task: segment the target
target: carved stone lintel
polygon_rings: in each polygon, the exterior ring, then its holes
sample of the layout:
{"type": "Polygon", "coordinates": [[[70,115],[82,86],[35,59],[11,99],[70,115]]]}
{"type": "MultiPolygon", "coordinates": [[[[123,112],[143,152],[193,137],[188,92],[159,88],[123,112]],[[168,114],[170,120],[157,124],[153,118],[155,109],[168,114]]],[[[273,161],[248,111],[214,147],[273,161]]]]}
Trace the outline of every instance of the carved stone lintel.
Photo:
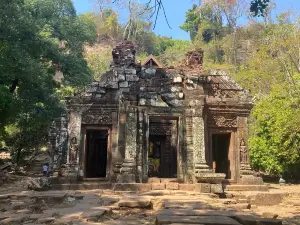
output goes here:
{"type": "Polygon", "coordinates": [[[236,116],[232,115],[213,115],[209,120],[209,126],[218,127],[227,127],[231,128],[233,127],[237,127],[237,120],[236,116]]]}
{"type": "Polygon", "coordinates": [[[85,124],[112,124],[112,112],[110,111],[98,110],[96,111],[89,111],[85,113],[82,117],[82,123],[85,124]]]}

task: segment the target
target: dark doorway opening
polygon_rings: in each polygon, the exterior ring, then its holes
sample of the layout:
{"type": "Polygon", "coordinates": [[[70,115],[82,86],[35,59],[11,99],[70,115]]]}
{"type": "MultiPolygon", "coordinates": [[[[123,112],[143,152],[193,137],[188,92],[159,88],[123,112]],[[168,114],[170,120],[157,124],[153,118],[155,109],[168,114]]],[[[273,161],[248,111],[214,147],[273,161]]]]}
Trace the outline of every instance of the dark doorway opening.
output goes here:
{"type": "Polygon", "coordinates": [[[229,156],[230,144],[231,134],[229,133],[227,134],[213,134],[212,137],[212,141],[213,161],[213,166],[215,170],[216,173],[225,173],[226,175],[226,179],[231,179],[230,163],[229,156]]]}
{"type": "Polygon", "coordinates": [[[170,136],[158,135],[151,135],[149,136],[148,159],[148,163],[149,167],[148,174],[149,177],[168,178],[176,178],[177,176],[177,155],[175,154],[171,146],[171,141],[170,136]]]}
{"type": "Polygon", "coordinates": [[[108,138],[108,131],[87,131],[86,136],[86,161],[85,166],[86,164],[85,177],[88,178],[102,178],[106,177],[107,158],[108,138]]]}

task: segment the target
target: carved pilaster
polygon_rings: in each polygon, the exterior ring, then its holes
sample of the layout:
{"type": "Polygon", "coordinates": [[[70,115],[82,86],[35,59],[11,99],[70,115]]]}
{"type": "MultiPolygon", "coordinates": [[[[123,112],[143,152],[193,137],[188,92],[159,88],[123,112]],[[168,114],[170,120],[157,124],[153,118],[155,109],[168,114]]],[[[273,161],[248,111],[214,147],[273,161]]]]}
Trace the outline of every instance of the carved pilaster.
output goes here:
{"type": "Polygon", "coordinates": [[[134,183],[135,181],[135,168],[136,164],[135,162],[136,158],[137,142],[137,110],[136,108],[132,106],[128,106],[127,108],[126,117],[127,117],[125,130],[126,134],[125,143],[125,157],[124,161],[122,165],[121,172],[120,176],[118,178],[118,182],[123,183],[134,183]]]}
{"type": "Polygon", "coordinates": [[[186,122],[185,127],[186,125],[186,138],[185,136],[186,142],[186,173],[185,182],[192,183],[196,182],[195,181],[194,170],[194,155],[193,136],[193,117],[186,117],[186,122]]]}
{"type": "Polygon", "coordinates": [[[238,117],[237,119],[237,123],[238,131],[237,129],[238,135],[238,149],[240,157],[240,171],[241,175],[249,175],[253,174],[249,161],[248,141],[248,130],[247,117],[238,117]]]}
{"type": "Polygon", "coordinates": [[[68,125],[69,141],[68,149],[67,160],[68,164],[77,164],[79,161],[79,148],[80,144],[81,124],[81,110],[79,109],[71,109],[70,113],[69,114],[69,121],[68,125]]]}
{"type": "Polygon", "coordinates": [[[205,146],[204,127],[204,121],[202,117],[193,117],[193,144],[194,148],[195,168],[195,176],[197,177],[199,174],[204,173],[211,172],[208,165],[207,165],[205,153],[205,146]]]}

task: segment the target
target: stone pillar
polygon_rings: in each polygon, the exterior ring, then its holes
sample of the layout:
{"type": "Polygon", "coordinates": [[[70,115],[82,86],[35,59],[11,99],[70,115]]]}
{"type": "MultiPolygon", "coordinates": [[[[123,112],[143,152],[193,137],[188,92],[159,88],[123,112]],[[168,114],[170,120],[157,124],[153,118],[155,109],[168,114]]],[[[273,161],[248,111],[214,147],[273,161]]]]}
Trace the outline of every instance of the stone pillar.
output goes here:
{"type": "Polygon", "coordinates": [[[238,136],[237,141],[237,145],[239,153],[240,171],[240,178],[238,181],[239,183],[247,185],[259,185],[263,184],[262,178],[258,177],[255,177],[249,162],[248,140],[248,124],[247,117],[238,117],[237,120],[237,132],[238,136]]]}
{"type": "Polygon", "coordinates": [[[193,183],[195,182],[194,169],[194,154],[193,135],[193,117],[189,115],[185,117],[186,136],[185,135],[186,149],[185,147],[186,151],[185,158],[186,156],[185,162],[186,160],[184,182],[187,183],[193,183]]]}
{"type": "Polygon", "coordinates": [[[142,183],[143,179],[143,151],[144,129],[143,123],[144,121],[144,116],[143,112],[139,110],[138,115],[138,126],[137,128],[138,132],[137,139],[136,158],[136,182],[141,183],[142,183]]]}
{"type": "Polygon", "coordinates": [[[71,109],[69,115],[69,122],[68,127],[69,139],[68,150],[67,159],[67,163],[73,165],[77,165],[79,162],[79,150],[81,138],[81,113],[80,109],[71,109]]]}
{"type": "Polygon", "coordinates": [[[205,152],[205,137],[204,122],[203,117],[202,117],[197,116],[193,117],[193,140],[194,150],[195,170],[195,176],[197,177],[199,174],[204,173],[211,172],[208,165],[207,165],[205,152]]]}
{"type": "Polygon", "coordinates": [[[252,175],[253,173],[249,161],[248,142],[248,130],[247,117],[238,117],[237,120],[237,127],[238,125],[237,132],[238,136],[237,141],[239,143],[237,143],[240,159],[240,174],[243,175],[252,175]]]}
{"type": "Polygon", "coordinates": [[[127,107],[126,118],[127,118],[125,128],[126,137],[125,138],[125,158],[123,162],[121,170],[121,174],[118,176],[117,181],[120,183],[135,183],[135,173],[136,161],[137,139],[137,109],[133,106],[129,106],[127,107]]]}

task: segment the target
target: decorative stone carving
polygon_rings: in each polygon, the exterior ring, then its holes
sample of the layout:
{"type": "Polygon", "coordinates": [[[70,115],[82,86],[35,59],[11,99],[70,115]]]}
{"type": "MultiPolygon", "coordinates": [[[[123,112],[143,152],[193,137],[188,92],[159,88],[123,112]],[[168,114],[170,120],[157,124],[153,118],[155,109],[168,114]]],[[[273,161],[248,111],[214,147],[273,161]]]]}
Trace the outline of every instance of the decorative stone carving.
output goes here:
{"type": "Polygon", "coordinates": [[[151,123],[150,121],[149,130],[149,134],[152,135],[172,135],[172,124],[162,123],[151,123]]]}
{"type": "Polygon", "coordinates": [[[70,153],[70,163],[73,164],[77,162],[78,146],[77,139],[76,137],[72,137],[70,143],[69,151],[70,153]]]}
{"type": "Polygon", "coordinates": [[[240,142],[240,157],[241,163],[248,163],[249,159],[248,161],[248,152],[247,147],[243,138],[242,138],[240,142]]]}
{"type": "Polygon", "coordinates": [[[210,119],[209,124],[210,126],[225,127],[229,127],[229,128],[233,127],[237,127],[237,121],[236,116],[227,115],[221,116],[217,115],[213,115],[211,121],[210,119]]]}
{"type": "Polygon", "coordinates": [[[108,111],[105,111],[101,110],[103,111],[99,111],[91,112],[91,111],[86,114],[83,115],[82,119],[82,123],[85,124],[112,124],[112,112],[108,111]]]}

